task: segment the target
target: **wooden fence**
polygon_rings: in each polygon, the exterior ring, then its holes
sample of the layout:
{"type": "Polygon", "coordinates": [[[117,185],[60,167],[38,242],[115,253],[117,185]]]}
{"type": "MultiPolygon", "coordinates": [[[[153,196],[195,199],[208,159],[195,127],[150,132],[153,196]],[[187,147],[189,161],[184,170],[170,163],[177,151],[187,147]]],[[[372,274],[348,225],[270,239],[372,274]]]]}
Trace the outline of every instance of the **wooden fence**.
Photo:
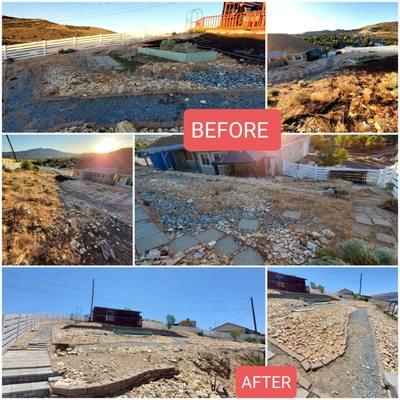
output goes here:
{"type": "Polygon", "coordinates": [[[241,29],[246,30],[252,30],[256,31],[265,29],[265,10],[261,10],[257,11],[251,11],[243,13],[229,15],[217,15],[204,17],[200,19],[195,22],[195,29],[204,29],[209,30],[213,29],[230,30],[237,30],[241,29]]]}
{"type": "Polygon", "coordinates": [[[14,343],[27,332],[33,329],[38,325],[40,321],[47,321],[68,318],[64,315],[42,314],[2,314],[2,354],[14,343]]]}
{"type": "Polygon", "coordinates": [[[74,37],[65,39],[49,40],[12,45],[2,45],[2,60],[13,59],[20,59],[41,56],[59,52],[61,50],[67,50],[69,49],[78,50],[115,45],[122,45],[131,44],[135,42],[139,43],[146,39],[152,38],[152,36],[143,36],[139,37],[135,34],[123,33],[119,34],[103,34],[90,36],[74,37]]]}
{"type": "Polygon", "coordinates": [[[348,175],[355,174],[361,174],[366,184],[375,185],[383,189],[387,188],[389,183],[391,184],[391,192],[397,199],[398,193],[398,182],[397,166],[387,167],[383,169],[379,169],[375,170],[371,169],[361,169],[342,167],[322,167],[315,165],[309,165],[286,162],[284,160],[282,167],[283,175],[290,176],[297,179],[307,178],[317,180],[325,180],[340,175],[340,173],[347,173],[348,175]]]}

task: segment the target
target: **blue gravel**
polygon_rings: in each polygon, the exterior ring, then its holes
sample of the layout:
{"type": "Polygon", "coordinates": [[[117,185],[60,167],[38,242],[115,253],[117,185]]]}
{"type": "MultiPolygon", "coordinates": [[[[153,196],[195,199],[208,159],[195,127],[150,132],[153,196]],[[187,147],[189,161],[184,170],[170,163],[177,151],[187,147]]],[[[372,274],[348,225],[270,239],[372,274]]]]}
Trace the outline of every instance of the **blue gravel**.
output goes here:
{"type": "Polygon", "coordinates": [[[258,74],[255,74],[249,71],[242,70],[238,71],[233,69],[210,66],[199,72],[191,72],[185,75],[185,78],[206,87],[215,87],[227,89],[236,87],[237,88],[259,86],[261,90],[265,86],[265,81],[264,77],[258,74]]]}
{"type": "Polygon", "coordinates": [[[241,108],[248,109],[265,108],[265,100],[263,91],[243,94],[214,94],[189,95],[185,94],[172,96],[166,95],[121,96],[112,98],[82,99],[69,99],[52,101],[35,99],[33,94],[36,77],[30,69],[18,75],[18,80],[3,82],[3,89],[6,84],[8,88],[6,98],[3,104],[3,132],[50,132],[58,125],[79,121],[94,123],[104,126],[115,124],[123,120],[131,120],[144,127],[149,123],[167,123],[173,127],[177,125],[178,120],[182,126],[183,113],[186,109],[197,108],[241,108]],[[199,100],[205,100],[207,104],[201,104],[199,100]],[[188,97],[190,101],[184,101],[188,97]]]}

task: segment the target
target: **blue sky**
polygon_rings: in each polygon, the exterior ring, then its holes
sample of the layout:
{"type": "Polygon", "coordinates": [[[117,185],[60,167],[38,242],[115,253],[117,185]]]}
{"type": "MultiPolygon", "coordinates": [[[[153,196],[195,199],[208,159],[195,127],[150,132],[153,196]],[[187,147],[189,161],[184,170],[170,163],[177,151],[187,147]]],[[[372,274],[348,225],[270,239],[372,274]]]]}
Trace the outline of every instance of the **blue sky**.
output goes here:
{"type": "Polygon", "coordinates": [[[273,0],[268,3],[267,10],[267,26],[268,32],[275,33],[302,33],[308,31],[323,30],[350,29],[354,29],[381,22],[398,21],[398,15],[397,2],[298,2],[287,0],[273,0]]]}
{"type": "Polygon", "coordinates": [[[341,289],[346,288],[358,293],[359,289],[360,273],[363,273],[362,282],[362,294],[367,295],[371,295],[389,292],[398,292],[398,287],[397,268],[353,268],[343,267],[341,268],[271,268],[269,270],[287,274],[293,275],[307,279],[306,284],[308,285],[312,282],[323,285],[327,292],[336,292],[341,289]]]}
{"type": "Polygon", "coordinates": [[[209,268],[191,269],[141,268],[135,269],[115,268],[3,268],[3,313],[7,314],[20,312],[33,313],[45,312],[52,313],[75,313],[75,307],[82,308],[84,314],[89,314],[90,310],[91,279],[95,278],[95,305],[119,308],[129,308],[141,311],[143,318],[165,321],[166,314],[173,314],[178,321],[187,318],[196,320],[199,327],[205,329],[230,321],[244,326],[253,327],[250,303],[250,296],[254,298],[258,328],[262,333],[264,329],[265,277],[263,268],[209,268]]]}
{"type": "Polygon", "coordinates": [[[204,16],[221,14],[223,2],[196,3],[160,2],[114,2],[110,3],[98,2],[3,2],[3,15],[26,18],[39,18],[62,24],[101,27],[115,32],[136,33],[160,33],[181,32],[185,30],[186,14],[193,9],[199,9],[203,11],[204,16]]]}
{"type": "MultiPolygon", "coordinates": [[[[114,151],[120,148],[129,147],[133,147],[133,142],[132,135],[70,135],[9,135],[10,139],[15,151],[27,150],[37,148],[49,148],[65,152],[78,153],[97,152],[95,153],[103,152],[114,151]]],[[[3,152],[7,152],[12,151],[5,135],[2,136],[3,152]]]]}

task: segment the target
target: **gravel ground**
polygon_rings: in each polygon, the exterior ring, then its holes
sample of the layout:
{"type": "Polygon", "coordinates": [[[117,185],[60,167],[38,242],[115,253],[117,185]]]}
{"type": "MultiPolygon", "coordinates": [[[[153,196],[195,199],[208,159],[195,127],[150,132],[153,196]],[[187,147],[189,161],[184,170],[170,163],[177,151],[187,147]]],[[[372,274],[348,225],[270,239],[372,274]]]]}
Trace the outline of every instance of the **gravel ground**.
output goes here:
{"type": "Polygon", "coordinates": [[[211,109],[216,108],[265,108],[265,101],[263,91],[248,93],[239,93],[235,95],[225,93],[217,94],[213,93],[207,94],[148,95],[134,96],[125,96],[90,99],[69,99],[53,101],[43,101],[34,98],[34,84],[36,77],[34,71],[25,69],[18,73],[18,79],[13,81],[7,80],[3,81],[3,93],[5,93],[3,107],[3,132],[45,132],[51,131],[58,125],[78,121],[93,122],[105,126],[117,123],[124,120],[132,120],[139,123],[171,123],[171,126],[176,126],[177,121],[182,121],[184,110],[195,108],[211,109]],[[188,97],[190,101],[185,101],[188,97]]]}

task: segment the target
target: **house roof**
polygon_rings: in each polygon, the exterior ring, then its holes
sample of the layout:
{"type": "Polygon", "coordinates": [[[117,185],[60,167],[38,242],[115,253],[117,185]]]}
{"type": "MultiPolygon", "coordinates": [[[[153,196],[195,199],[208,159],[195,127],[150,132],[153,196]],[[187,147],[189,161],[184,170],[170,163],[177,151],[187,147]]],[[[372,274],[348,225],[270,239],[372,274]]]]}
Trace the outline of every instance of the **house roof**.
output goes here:
{"type": "Polygon", "coordinates": [[[304,281],[308,280],[306,278],[302,278],[294,275],[288,274],[284,274],[282,273],[269,270],[268,271],[268,276],[273,275],[283,277],[281,278],[288,277],[293,278],[304,281]]]}
{"type": "Polygon", "coordinates": [[[118,169],[114,168],[95,167],[91,167],[87,168],[83,168],[82,171],[84,172],[101,174],[106,175],[113,175],[117,173],[118,173],[118,169]]]}
{"type": "Polygon", "coordinates": [[[140,152],[148,153],[162,151],[183,149],[183,135],[171,135],[167,136],[164,136],[158,139],[143,149],[140,150],[140,152]]]}
{"type": "Polygon", "coordinates": [[[139,315],[142,311],[129,310],[125,309],[119,309],[106,307],[94,306],[93,309],[93,311],[105,311],[109,310],[121,312],[139,313],[139,315]]]}
{"type": "Polygon", "coordinates": [[[223,326],[229,325],[237,328],[246,330],[247,331],[252,331],[253,333],[253,330],[236,324],[234,323],[232,323],[228,322],[213,328],[212,331],[217,330],[220,328],[225,327],[223,326]]]}
{"type": "Polygon", "coordinates": [[[353,294],[353,291],[352,291],[348,289],[344,288],[342,289],[337,293],[341,294],[348,293],[353,294]]]}
{"type": "Polygon", "coordinates": [[[286,56],[286,55],[285,51],[268,51],[267,53],[267,57],[268,59],[285,58],[286,56]]]}
{"type": "Polygon", "coordinates": [[[286,34],[273,34],[269,33],[268,36],[268,52],[275,52],[279,51],[284,52],[288,55],[293,55],[293,54],[306,52],[313,49],[319,49],[320,46],[313,44],[306,40],[301,38],[296,37],[292,35],[286,34]]]}
{"type": "Polygon", "coordinates": [[[238,164],[253,163],[257,162],[264,157],[265,157],[265,153],[261,152],[236,151],[232,151],[224,154],[219,158],[212,163],[219,165],[228,164],[238,164]]]}

